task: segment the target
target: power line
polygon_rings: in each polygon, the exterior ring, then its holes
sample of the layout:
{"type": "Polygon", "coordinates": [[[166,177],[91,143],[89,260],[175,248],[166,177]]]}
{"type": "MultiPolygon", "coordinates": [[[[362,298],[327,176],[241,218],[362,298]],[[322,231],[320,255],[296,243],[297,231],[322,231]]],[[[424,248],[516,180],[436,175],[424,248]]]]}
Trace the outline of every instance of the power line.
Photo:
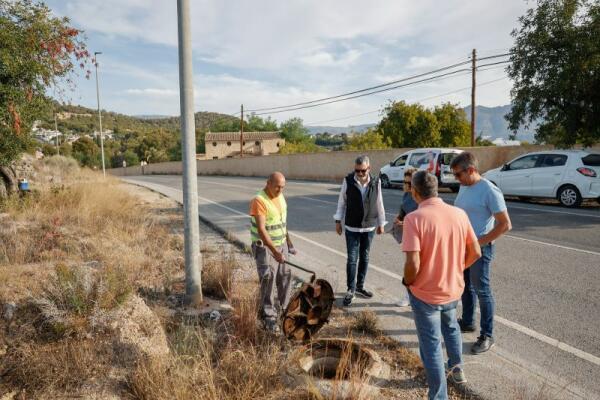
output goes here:
{"type": "Polygon", "coordinates": [[[310,104],[352,95],[388,86],[394,84],[409,80],[433,74],[439,72],[458,67],[469,63],[469,61],[464,61],[459,63],[458,63],[445,67],[432,71],[396,80],[382,84],[346,93],[342,94],[304,102],[283,106],[272,107],[249,110],[250,112],[254,112],[270,110],[274,110],[299,106],[310,104]]]}
{"type": "Polygon", "coordinates": [[[375,94],[389,91],[404,87],[410,86],[415,84],[428,82],[438,80],[453,75],[459,76],[464,75],[472,71],[469,69],[462,69],[443,74],[399,85],[370,92],[348,97],[343,98],[315,104],[298,107],[275,111],[269,112],[257,113],[253,115],[259,115],[274,114],[304,109],[308,108],[312,108],[320,106],[339,102],[367,96],[375,94]],[[463,72],[461,73],[463,74],[457,75],[456,74],[463,72]]]}
{"type": "MultiPolygon", "coordinates": [[[[333,119],[314,122],[308,123],[305,125],[307,126],[337,121],[375,113],[381,111],[381,108],[376,110],[370,111],[358,114],[333,119]]],[[[428,97],[412,101],[416,103],[419,102],[433,99],[446,96],[452,94],[471,89],[471,86],[468,86],[455,90],[438,95],[428,97]]],[[[478,84],[477,87],[485,86],[505,79],[508,77],[505,74],[503,77],[478,84]]]]}
{"type": "MultiPolygon", "coordinates": [[[[247,110],[249,112],[257,112],[271,110],[278,110],[286,108],[290,108],[312,104],[340,98],[370,91],[403,82],[430,75],[468,64],[472,61],[467,60],[461,62],[423,73],[396,80],[382,84],[333,96],[318,99],[299,103],[282,106],[270,107],[247,110]]],[[[505,53],[481,58],[481,60],[503,57],[511,53],[505,53]]],[[[256,115],[262,115],[261,113],[256,115]]]]}
{"type": "Polygon", "coordinates": [[[505,60],[503,61],[502,61],[491,63],[482,64],[477,66],[477,70],[478,69],[482,67],[497,65],[503,64],[507,64],[513,62],[509,60],[505,60]]]}

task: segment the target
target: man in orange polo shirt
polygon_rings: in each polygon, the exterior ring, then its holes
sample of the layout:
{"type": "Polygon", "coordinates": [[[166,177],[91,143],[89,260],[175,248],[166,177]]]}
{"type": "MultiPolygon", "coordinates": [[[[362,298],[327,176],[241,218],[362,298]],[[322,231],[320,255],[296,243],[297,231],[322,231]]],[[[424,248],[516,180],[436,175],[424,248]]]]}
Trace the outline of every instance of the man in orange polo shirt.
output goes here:
{"type": "Polygon", "coordinates": [[[443,337],[448,356],[447,370],[451,371],[449,377],[456,383],[461,384],[466,382],[462,366],[462,337],[456,314],[456,309],[465,285],[463,272],[481,256],[481,250],[477,238],[466,214],[463,210],[447,204],[437,196],[437,178],[426,171],[419,171],[412,176],[412,196],[418,204],[418,209],[405,217],[402,248],[406,256],[403,284],[407,286],[419,341],[420,355],[425,368],[429,390],[429,399],[441,400],[448,398],[441,338],[443,337]]]}

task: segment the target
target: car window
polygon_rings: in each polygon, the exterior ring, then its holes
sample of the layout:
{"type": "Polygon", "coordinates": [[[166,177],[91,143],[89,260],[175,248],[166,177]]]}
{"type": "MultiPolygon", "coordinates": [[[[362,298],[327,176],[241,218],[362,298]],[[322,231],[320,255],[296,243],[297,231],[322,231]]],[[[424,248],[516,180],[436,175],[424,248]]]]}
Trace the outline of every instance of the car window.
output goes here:
{"type": "Polygon", "coordinates": [[[446,165],[450,165],[452,161],[458,154],[456,153],[446,153],[441,155],[441,164],[446,165]]]}
{"type": "Polygon", "coordinates": [[[589,166],[600,166],[600,154],[589,154],[581,159],[584,165],[589,166]]]}
{"type": "Polygon", "coordinates": [[[531,155],[520,158],[514,161],[509,165],[511,171],[512,170],[516,170],[534,168],[540,156],[541,155],[537,154],[535,155],[531,155]]]}
{"type": "Polygon", "coordinates": [[[555,154],[546,154],[540,164],[540,167],[551,167],[562,166],[566,164],[567,160],[567,155],[555,154]]]}
{"type": "Polygon", "coordinates": [[[408,157],[408,155],[404,155],[395,160],[394,165],[395,167],[404,166],[408,157]]]}
{"type": "Polygon", "coordinates": [[[425,164],[429,162],[429,154],[427,153],[413,153],[410,158],[409,163],[409,165],[413,167],[418,168],[423,164],[425,164]]]}

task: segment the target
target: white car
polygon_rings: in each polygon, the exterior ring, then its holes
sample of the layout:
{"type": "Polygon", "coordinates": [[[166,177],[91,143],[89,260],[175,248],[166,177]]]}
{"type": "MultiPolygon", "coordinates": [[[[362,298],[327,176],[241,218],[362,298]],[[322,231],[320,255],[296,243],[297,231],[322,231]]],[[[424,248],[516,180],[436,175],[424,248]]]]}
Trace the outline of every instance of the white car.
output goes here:
{"type": "Polygon", "coordinates": [[[437,176],[440,187],[449,187],[452,191],[457,192],[459,188],[459,183],[455,178],[450,168],[451,161],[459,154],[463,152],[462,150],[449,148],[421,148],[409,151],[398,156],[387,165],[381,168],[380,173],[381,184],[384,188],[388,188],[395,184],[403,184],[404,173],[405,167],[413,167],[417,169],[429,171],[437,176]]]}
{"type": "Polygon", "coordinates": [[[550,198],[557,198],[562,205],[568,207],[578,207],[584,199],[597,199],[600,203],[600,154],[581,150],[566,151],[560,150],[527,153],[511,161],[502,167],[487,171],[482,175],[501,189],[504,195],[523,197],[550,198]]]}

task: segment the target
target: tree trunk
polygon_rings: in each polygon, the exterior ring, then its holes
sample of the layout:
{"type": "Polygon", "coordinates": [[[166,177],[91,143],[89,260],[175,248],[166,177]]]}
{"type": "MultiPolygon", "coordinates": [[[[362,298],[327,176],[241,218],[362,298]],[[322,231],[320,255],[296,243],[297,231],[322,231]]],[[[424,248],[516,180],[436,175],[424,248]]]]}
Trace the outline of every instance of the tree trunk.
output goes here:
{"type": "Polygon", "coordinates": [[[0,166],[0,199],[4,198],[11,194],[18,192],[18,183],[16,175],[12,167],[0,166]]]}

